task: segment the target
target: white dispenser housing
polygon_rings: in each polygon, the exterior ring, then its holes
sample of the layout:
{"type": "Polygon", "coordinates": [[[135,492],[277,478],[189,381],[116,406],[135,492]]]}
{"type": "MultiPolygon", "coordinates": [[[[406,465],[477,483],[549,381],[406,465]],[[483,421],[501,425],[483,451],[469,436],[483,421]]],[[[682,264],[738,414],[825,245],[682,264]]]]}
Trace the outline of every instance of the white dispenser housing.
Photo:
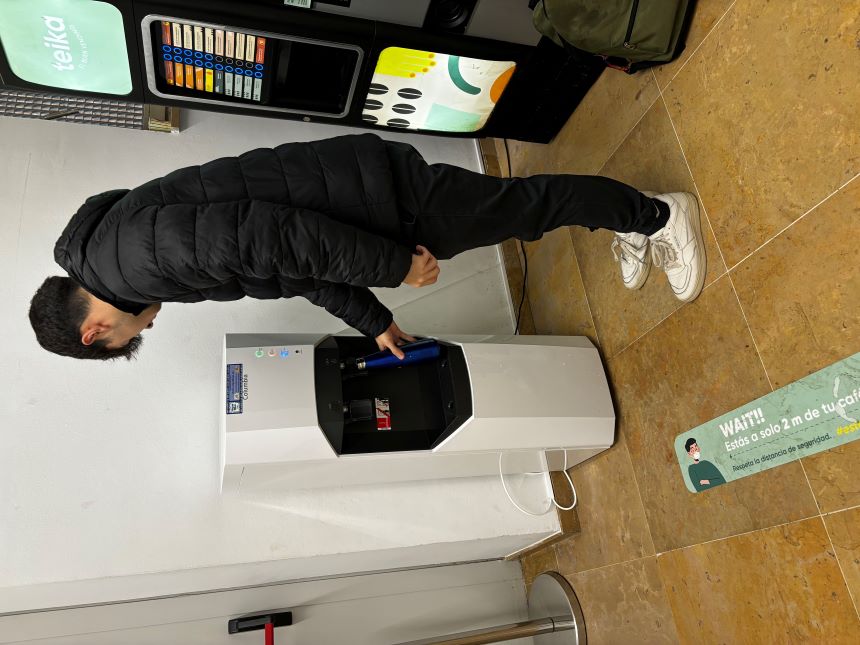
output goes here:
{"type": "Polygon", "coordinates": [[[613,445],[615,417],[605,373],[597,350],[586,338],[559,336],[440,336],[441,355],[432,361],[356,374],[341,369],[343,361],[373,353],[377,348],[373,339],[351,335],[295,334],[229,334],[225,336],[222,372],[221,462],[223,491],[311,488],[497,474],[559,469],[579,463],[613,445]],[[343,408],[355,399],[370,400],[390,409],[390,429],[379,429],[375,419],[346,423],[343,408]]]}

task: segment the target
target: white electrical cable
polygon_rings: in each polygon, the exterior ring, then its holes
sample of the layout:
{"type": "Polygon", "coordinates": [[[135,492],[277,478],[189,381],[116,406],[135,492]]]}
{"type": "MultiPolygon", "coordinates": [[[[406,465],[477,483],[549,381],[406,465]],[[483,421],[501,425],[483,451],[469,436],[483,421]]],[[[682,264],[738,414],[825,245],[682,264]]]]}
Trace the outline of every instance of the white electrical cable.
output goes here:
{"type": "MultiPolygon", "coordinates": [[[[551,497],[551,504],[542,512],[536,513],[523,508],[512,497],[505,483],[502,460],[504,452],[500,450],[499,457],[499,468],[500,480],[504,491],[508,499],[517,509],[525,514],[533,516],[542,516],[552,510],[553,506],[560,510],[571,510],[576,506],[578,501],[575,487],[570,476],[567,471],[567,457],[565,449],[564,454],[564,465],[562,471],[570,486],[572,493],[573,500],[570,506],[561,506],[555,498],[554,493],[551,497]]],[[[519,473],[523,475],[548,475],[547,471],[519,473]]]]}

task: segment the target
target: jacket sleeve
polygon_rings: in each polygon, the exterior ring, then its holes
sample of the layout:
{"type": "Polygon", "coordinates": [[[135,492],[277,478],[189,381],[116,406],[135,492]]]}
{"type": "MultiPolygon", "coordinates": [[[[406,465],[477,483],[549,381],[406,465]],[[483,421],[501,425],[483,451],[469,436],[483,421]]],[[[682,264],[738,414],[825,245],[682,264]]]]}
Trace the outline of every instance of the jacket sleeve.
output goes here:
{"type": "Polygon", "coordinates": [[[238,203],[236,231],[242,265],[256,275],[264,277],[280,274],[293,278],[312,277],[329,283],[343,283],[359,287],[396,287],[404,280],[411,266],[411,250],[389,239],[337,221],[323,214],[309,210],[255,200],[244,200],[238,203]]]}
{"type": "Polygon", "coordinates": [[[341,284],[323,284],[318,289],[301,294],[313,304],[324,307],[328,312],[340,318],[350,326],[370,337],[376,337],[383,333],[390,325],[393,319],[392,313],[380,303],[374,294],[367,288],[341,284]]]}

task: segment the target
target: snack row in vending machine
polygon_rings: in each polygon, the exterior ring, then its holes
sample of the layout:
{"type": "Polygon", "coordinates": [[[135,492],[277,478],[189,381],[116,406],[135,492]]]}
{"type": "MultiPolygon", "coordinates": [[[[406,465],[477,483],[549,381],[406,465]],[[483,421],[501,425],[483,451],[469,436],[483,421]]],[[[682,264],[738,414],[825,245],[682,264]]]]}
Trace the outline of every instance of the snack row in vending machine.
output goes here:
{"type": "Polygon", "coordinates": [[[266,55],[266,38],[249,34],[194,24],[165,21],[161,22],[161,56],[164,62],[164,76],[167,84],[202,92],[213,93],[245,100],[261,101],[266,55]]]}

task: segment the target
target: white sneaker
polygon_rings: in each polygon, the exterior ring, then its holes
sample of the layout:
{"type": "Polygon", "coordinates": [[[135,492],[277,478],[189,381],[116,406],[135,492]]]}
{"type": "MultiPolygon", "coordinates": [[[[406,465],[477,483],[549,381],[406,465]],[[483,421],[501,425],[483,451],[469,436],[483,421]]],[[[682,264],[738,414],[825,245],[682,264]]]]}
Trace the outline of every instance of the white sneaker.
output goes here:
{"type": "Polygon", "coordinates": [[[649,237],[643,234],[633,232],[629,233],[617,233],[610,247],[615,261],[619,263],[623,282],[625,287],[632,290],[640,289],[644,284],[650,272],[651,260],[649,252],[649,237]]]}
{"type": "MultiPolygon", "coordinates": [[[[629,233],[616,233],[611,246],[611,250],[615,261],[619,263],[624,287],[633,290],[638,290],[643,286],[650,272],[651,264],[651,257],[649,253],[649,237],[643,234],[633,232],[629,233]]],[[[649,191],[640,191],[650,198],[656,197],[657,193],[649,191]]]]}
{"type": "Polygon", "coordinates": [[[650,236],[650,247],[654,266],[663,267],[673,291],[680,300],[687,302],[694,300],[702,290],[706,271],[706,255],[701,230],[698,200],[692,193],[679,192],[659,195],[655,198],[667,203],[670,209],[670,217],[665,227],[650,236]]]}

